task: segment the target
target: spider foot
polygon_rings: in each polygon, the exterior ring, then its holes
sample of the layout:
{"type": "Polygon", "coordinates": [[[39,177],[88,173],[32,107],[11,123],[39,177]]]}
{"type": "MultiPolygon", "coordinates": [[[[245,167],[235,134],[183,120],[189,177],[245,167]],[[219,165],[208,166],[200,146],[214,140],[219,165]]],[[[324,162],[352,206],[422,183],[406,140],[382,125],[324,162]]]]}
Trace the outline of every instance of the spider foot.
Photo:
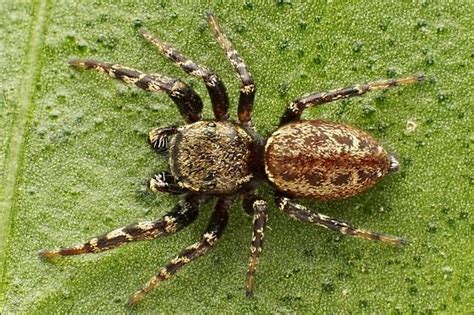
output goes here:
{"type": "Polygon", "coordinates": [[[86,67],[86,65],[85,60],[79,59],[72,59],[68,61],[68,64],[76,68],[82,68],[86,67]]]}
{"type": "Polygon", "coordinates": [[[404,246],[410,243],[405,239],[400,237],[382,234],[382,233],[375,232],[359,229],[352,227],[350,227],[348,223],[344,223],[347,225],[342,227],[339,231],[343,234],[357,237],[363,239],[368,240],[379,241],[390,245],[397,246],[404,246]]]}
{"type": "Polygon", "coordinates": [[[56,258],[61,256],[60,252],[57,250],[42,250],[38,252],[38,256],[41,257],[39,258],[45,261],[52,261],[56,258]]]}
{"type": "Polygon", "coordinates": [[[144,297],[146,293],[141,290],[129,296],[128,301],[128,305],[130,306],[134,306],[138,304],[144,297]]]}
{"type": "Polygon", "coordinates": [[[250,299],[253,298],[254,295],[253,290],[247,290],[246,293],[246,297],[250,299]]]}

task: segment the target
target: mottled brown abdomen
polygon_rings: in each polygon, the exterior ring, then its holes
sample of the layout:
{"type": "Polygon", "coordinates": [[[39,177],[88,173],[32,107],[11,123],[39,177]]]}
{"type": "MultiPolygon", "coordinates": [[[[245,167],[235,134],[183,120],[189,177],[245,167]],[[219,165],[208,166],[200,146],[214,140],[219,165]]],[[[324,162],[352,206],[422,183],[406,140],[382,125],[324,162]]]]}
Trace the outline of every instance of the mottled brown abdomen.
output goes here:
{"type": "Polygon", "coordinates": [[[309,121],[299,121],[284,125],[271,135],[265,147],[265,168],[266,174],[271,183],[280,191],[294,197],[318,199],[323,200],[345,198],[359,193],[374,185],[387,173],[390,167],[390,156],[372,136],[351,126],[323,120],[311,120],[309,121]]]}

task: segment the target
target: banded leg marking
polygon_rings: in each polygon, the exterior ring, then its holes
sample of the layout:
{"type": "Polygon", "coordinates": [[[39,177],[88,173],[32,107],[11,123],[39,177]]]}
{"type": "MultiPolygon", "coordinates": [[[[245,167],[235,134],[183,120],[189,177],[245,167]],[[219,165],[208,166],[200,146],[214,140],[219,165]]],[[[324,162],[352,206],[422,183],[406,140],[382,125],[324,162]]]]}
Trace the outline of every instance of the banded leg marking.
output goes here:
{"type": "Polygon", "coordinates": [[[160,154],[165,154],[168,152],[169,138],[171,136],[177,133],[177,126],[167,126],[169,127],[160,128],[156,128],[150,131],[149,134],[149,142],[152,147],[160,154]]]}
{"type": "Polygon", "coordinates": [[[226,53],[227,58],[231,63],[236,71],[238,76],[242,83],[241,85],[240,92],[238,110],[238,118],[241,123],[251,125],[251,115],[256,91],[254,81],[243,60],[222,31],[219,26],[216,17],[211,12],[207,12],[207,17],[211,30],[219,44],[226,53]]]}
{"type": "Polygon", "coordinates": [[[92,60],[82,60],[76,59],[70,61],[69,64],[76,68],[93,69],[107,74],[111,77],[122,81],[128,84],[136,86],[146,91],[153,92],[164,91],[173,101],[177,105],[178,109],[186,122],[191,123],[200,120],[203,104],[198,94],[190,87],[180,80],[167,77],[160,74],[148,74],[117,64],[106,63],[92,60]]]}
{"type": "Polygon", "coordinates": [[[310,94],[297,99],[290,103],[280,121],[280,126],[292,121],[299,120],[303,111],[307,108],[325,103],[331,102],[336,100],[348,98],[356,96],[360,96],[370,91],[385,89],[401,85],[419,82],[424,80],[424,76],[421,75],[415,76],[398,79],[383,80],[355,86],[337,89],[326,92],[310,94]]]}
{"type": "Polygon", "coordinates": [[[180,187],[176,180],[174,176],[173,176],[168,172],[163,171],[163,172],[155,174],[151,180],[150,178],[149,186],[150,190],[156,193],[160,192],[164,192],[172,194],[182,194],[186,192],[186,190],[180,187]]]}
{"type": "Polygon", "coordinates": [[[161,53],[177,65],[184,71],[189,74],[203,79],[209,94],[213,108],[214,115],[217,120],[223,120],[228,119],[228,113],[229,101],[225,86],[218,76],[205,67],[196,63],[192,60],[184,56],[177,50],[168,44],[155,37],[145,30],[141,30],[141,35],[159,49],[161,53]]]}
{"type": "Polygon", "coordinates": [[[253,231],[251,244],[250,249],[250,254],[247,273],[246,278],[246,297],[253,297],[253,291],[255,280],[255,275],[260,253],[262,252],[263,241],[264,237],[264,231],[268,220],[267,207],[267,203],[262,200],[255,200],[253,203],[253,231]]]}
{"type": "Polygon", "coordinates": [[[311,223],[331,230],[340,232],[341,234],[348,235],[368,240],[379,241],[397,246],[404,245],[408,242],[402,238],[360,229],[347,222],[341,221],[322,214],[312,212],[303,206],[295,203],[288,198],[276,196],[276,202],[281,210],[293,218],[305,222],[311,223]]]}
{"type": "Polygon", "coordinates": [[[70,248],[62,248],[55,250],[44,250],[39,253],[42,258],[50,259],[54,257],[76,255],[90,253],[98,253],[107,250],[112,249],[130,242],[155,239],[155,238],[172,234],[187,226],[197,218],[199,205],[204,201],[201,197],[189,195],[184,199],[171,211],[165,214],[163,218],[155,221],[144,221],[113,230],[106,234],[93,238],[86,242],[70,248]]]}
{"type": "Polygon", "coordinates": [[[129,304],[134,305],[141,301],[145,296],[149,292],[162,282],[168,279],[178,271],[182,267],[205,254],[209,249],[213,247],[221,236],[227,224],[228,218],[228,210],[233,202],[233,197],[227,198],[219,198],[216,205],[207,228],[200,241],[199,241],[188,247],[182,251],[154,276],[146,283],[142,289],[133,294],[129,298],[129,304]]]}

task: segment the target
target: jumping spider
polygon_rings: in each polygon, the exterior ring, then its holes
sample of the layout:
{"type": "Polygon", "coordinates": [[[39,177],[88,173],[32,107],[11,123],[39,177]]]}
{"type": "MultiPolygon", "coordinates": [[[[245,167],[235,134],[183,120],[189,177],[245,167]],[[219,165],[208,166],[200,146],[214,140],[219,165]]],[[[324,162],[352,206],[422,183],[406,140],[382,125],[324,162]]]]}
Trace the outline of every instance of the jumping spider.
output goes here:
{"type": "Polygon", "coordinates": [[[182,196],[181,201],[161,219],[154,221],[145,221],[119,228],[73,247],[54,250],[45,250],[40,253],[43,258],[102,252],[133,241],[148,240],[174,233],[189,225],[197,218],[199,205],[213,198],[218,198],[209,224],[200,240],[182,251],[145,284],[143,288],[129,297],[129,304],[136,304],[150,291],[161,282],[168,279],[183,266],[206,253],[220,239],[228,220],[228,210],[238,196],[242,196],[242,205],[246,212],[253,216],[253,229],[246,282],[246,296],[253,296],[255,271],[261,251],[267,219],[267,202],[260,198],[256,192],[257,187],[266,182],[275,190],[275,201],[279,208],[291,217],[351,236],[398,245],[404,244],[404,239],[360,229],[347,222],[342,221],[311,211],[295,202],[292,198],[306,198],[318,200],[340,199],[355,195],[374,185],[386,174],[398,168],[398,162],[371,136],[363,131],[347,125],[324,120],[300,120],[302,113],[306,108],[341,99],[362,95],[368,92],[421,81],[423,76],[410,77],[375,82],[306,95],[291,102],[281,118],[278,129],[265,139],[258,135],[252,124],[251,116],[255,93],[255,86],[251,75],[242,59],[218,26],[215,16],[211,13],[206,13],[211,30],[242,82],[238,107],[238,121],[230,120],[228,114],[229,100],[224,85],[218,76],[207,68],[185,57],[175,49],[145,31],[140,32],[144,38],[157,47],[160,52],[186,72],[203,80],[209,93],[215,118],[201,121],[202,101],[195,91],[181,80],[158,74],[148,74],[120,65],[88,60],[73,60],[69,63],[76,68],[94,69],[150,92],[165,91],[177,106],[187,125],[153,129],[149,134],[149,142],[157,152],[169,154],[169,172],[158,173],[150,180],[149,187],[154,192],[165,192],[182,196]]]}

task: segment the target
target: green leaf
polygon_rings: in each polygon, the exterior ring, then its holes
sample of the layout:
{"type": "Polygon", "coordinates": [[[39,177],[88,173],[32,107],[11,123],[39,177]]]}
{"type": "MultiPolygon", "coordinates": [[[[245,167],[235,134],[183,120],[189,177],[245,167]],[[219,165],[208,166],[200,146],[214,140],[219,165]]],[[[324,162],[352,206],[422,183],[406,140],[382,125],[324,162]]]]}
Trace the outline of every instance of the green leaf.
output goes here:
{"type": "MultiPolygon", "coordinates": [[[[202,2],[135,1],[23,1],[5,0],[0,7],[0,57],[0,203],[0,313],[148,313],[158,311],[168,313],[292,312],[311,313],[473,313],[472,204],[472,111],[472,4],[467,0],[448,5],[430,1],[413,2],[345,1],[312,2],[288,1],[202,2]],[[77,57],[115,62],[146,71],[184,78],[210,104],[203,83],[184,74],[137,34],[141,26],[177,47],[180,51],[216,71],[227,85],[235,118],[239,85],[232,68],[209,31],[203,13],[210,8],[252,72],[258,88],[254,118],[258,131],[266,137],[273,131],[288,102],[302,94],[390,77],[426,74],[426,82],[329,104],[306,111],[304,118],[322,118],[351,124],[370,132],[399,157],[402,171],[390,176],[369,192],[351,199],[332,202],[304,202],[310,208],[372,230],[405,237],[412,243],[402,249],[345,237],[291,220],[271,203],[269,227],[257,274],[255,299],[245,298],[244,287],[252,223],[238,204],[233,207],[228,228],[216,248],[155,289],[133,310],[126,305],[127,296],[137,290],[181,249],[197,240],[206,225],[213,204],[205,205],[197,222],[176,235],[148,242],[141,242],[100,254],[65,258],[49,264],[36,257],[39,250],[69,245],[138,220],[157,218],[176,204],[177,197],[153,194],[146,189],[148,177],[167,167],[167,162],[154,154],[146,144],[147,133],[152,127],[182,123],[172,102],[163,94],[149,94],[123,85],[97,73],[70,69],[67,60],[77,57]]],[[[272,197],[269,187],[260,190],[269,201],[272,197]]],[[[209,119],[212,112],[208,104],[203,112],[209,119]]]]}

